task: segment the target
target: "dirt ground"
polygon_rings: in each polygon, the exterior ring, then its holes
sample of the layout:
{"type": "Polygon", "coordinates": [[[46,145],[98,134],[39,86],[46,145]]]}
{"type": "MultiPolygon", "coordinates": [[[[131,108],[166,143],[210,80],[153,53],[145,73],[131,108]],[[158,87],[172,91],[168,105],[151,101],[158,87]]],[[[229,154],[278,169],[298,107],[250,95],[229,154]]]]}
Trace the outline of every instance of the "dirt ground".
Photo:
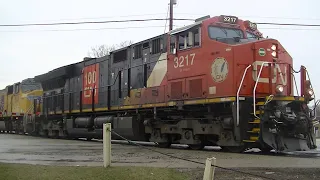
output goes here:
{"type": "MultiPolygon", "coordinates": [[[[182,146],[175,146],[170,149],[164,149],[147,146],[153,150],[159,151],[163,153],[199,162],[205,163],[206,158],[214,156],[217,160],[217,165],[228,168],[239,168],[242,170],[269,177],[278,177],[274,179],[316,179],[320,178],[320,161],[319,150],[310,152],[297,152],[291,155],[277,155],[273,153],[266,155],[261,154],[255,151],[241,154],[221,152],[219,147],[207,147],[202,151],[190,150],[182,146]]],[[[103,160],[102,154],[103,154],[101,142],[73,140],[63,140],[40,138],[28,136],[18,135],[0,134],[0,162],[50,165],[77,166],[102,166],[103,160]]],[[[173,168],[190,174],[195,179],[202,179],[204,169],[204,165],[198,164],[177,159],[160,154],[147,149],[130,145],[116,144],[112,144],[112,166],[133,166],[164,167],[173,168]]],[[[216,169],[216,179],[250,179],[249,176],[220,169],[216,169]]],[[[320,141],[318,140],[318,146],[320,146],[320,141]]]]}

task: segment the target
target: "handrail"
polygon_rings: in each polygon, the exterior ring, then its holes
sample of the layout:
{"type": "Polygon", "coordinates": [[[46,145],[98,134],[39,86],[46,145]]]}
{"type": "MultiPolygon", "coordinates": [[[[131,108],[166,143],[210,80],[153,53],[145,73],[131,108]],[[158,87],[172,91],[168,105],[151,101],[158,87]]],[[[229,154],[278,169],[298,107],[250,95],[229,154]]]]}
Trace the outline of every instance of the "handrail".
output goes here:
{"type": "Polygon", "coordinates": [[[100,86],[96,88],[92,88],[88,90],[81,89],[80,91],[72,91],[71,93],[71,91],[58,94],[50,95],[46,96],[42,95],[41,97],[50,98],[59,96],[64,95],[69,95],[70,93],[73,94],[78,93],[82,91],[91,91],[102,88],[111,87],[114,85],[115,85],[116,82],[119,77],[120,71],[119,71],[112,84],[109,84],[104,86],[100,86]]]}
{"type": "Polygon", "coordinates": [[[30,114],[28,113],[33,111],[31,110],[35,107],[32,107],[35,105],[30,105],[27,111],[26,110],[26,114],[30,114]]]}
{"type": "MultiPolygon", "coordinates": [[[[315,93],[313,94],[314,98],[314,112],[315,110],[314,114],[314,118],[311,120],[316,120],[317,114],[316,110],[317,102],[316,98],[315,93]]],[[[307,75],[310,82],[310,85],[314,93],[313,85],[312,87],[312,85],[310,76],[307,69],[304,67],[304,71],[305,70],[307,75]]],[[[291,68],[294,73],[298,73],[301,72],[301,68],[299,71],[294,70],[294,69],[291,65],[291,68]]],[[[297,88],[297,92],[298,94],[298,90],[297,88]]],[[[299,94],[298,95],[299,97],[299,94]]],[[[301,95],[302,97],[302,94],[301,95]]]]}
{"type": "MultiPolygon", "coordinates": [[[[296,87],[297,96],[299,96],[299,93],[297,85],[296,79],[293,73],[292,74],[294,81],[295,89],[296,87]]],[[[293,94],[294,96],[294,93],[293,94]]]]}
{"type": "Polygon", "coordinates": [[[309,74],[306,68],[305,69],[306,73],[310,82],[310,85],[313,92],[314,100],[314,118],[311,120],[315,120],[316,118],[317,113],[316,110],[316,98],[314,88],[313,88],[309,74]]]}
{"type": "MultiPolygon", "coordinates": [[[[254,110],[253,108],[254,114],[254,115],[256,118],[260,118],[256,115],[256,91],[257,85],[259,81],[260,75],[261,77],[262,70],[265,64],[272,64],[275,62],[263,62],[261,65],[261,67],[259,71],[259,73],[257,77],[255,85],[253,91],[253,104],[254,110]]],[[[270,78],[269,79],[270,81],[270,78]]]]}
{"type": "Polygon", "coordinates": [[[251,64],[247,66],[244,72],[240,83],[239,86],[237,93],[237,117],[236,122],[237,120],[237,126],[239,126],[239,96],[242,85],[248,69],[252,66],[251,64]]]}

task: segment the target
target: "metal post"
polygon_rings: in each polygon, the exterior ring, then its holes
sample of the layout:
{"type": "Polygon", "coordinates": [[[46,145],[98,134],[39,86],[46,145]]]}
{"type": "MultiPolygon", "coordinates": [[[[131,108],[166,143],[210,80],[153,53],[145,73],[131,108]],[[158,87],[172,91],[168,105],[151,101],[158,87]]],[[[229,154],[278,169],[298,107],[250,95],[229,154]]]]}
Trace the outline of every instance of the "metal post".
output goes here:
{"type": "Polygon", "coordinates": [[[103,153],[104,167],[108,167],[111,166],[111,123],[107,123],[103,125],[103,153]]]}
{"type": "Polygon", "coordinates": [[[174,0],[170,0],[170,14],[169,27],[169,31],[171,31],[173,27],[173,8],[174,0]]]}
{"type": "Polygon", "coordinates": [[[216,162],[216,158],[214,157],[210,158],[207,158],[205,168],[203,179],[204,180],[213,180],[214,178],[214,174],[216,162]]]}

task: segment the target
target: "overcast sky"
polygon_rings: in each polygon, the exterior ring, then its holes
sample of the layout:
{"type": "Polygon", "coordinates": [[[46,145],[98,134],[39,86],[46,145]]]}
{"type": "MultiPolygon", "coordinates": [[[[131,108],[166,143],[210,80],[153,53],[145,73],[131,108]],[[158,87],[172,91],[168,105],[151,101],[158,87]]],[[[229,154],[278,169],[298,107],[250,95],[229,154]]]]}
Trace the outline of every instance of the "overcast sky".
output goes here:
{"type": "MultiPolygon", "coordinates": [[[[92,46],[103,44],[110,45],[119,43],[126,40],[131,40],[135,42],[164,33],[165,21],[159,22],[119,23],[108,24],[74,25],[42,27],[0,27],[0,56],[1,60],[0,71],[0,88],[29,77],[44,73],[60,66],[80,61],[85,57],[92,46]],[[78,30],[80,29],[92,29],[90,30],[78,30]]],[[[53,1],[33,0],[1,0],[0,7],[0,24],[41,23],[80,21],[94,21],[151,18],[166,18],[168,0],[92,0],[88,1],[80,0],[57,0],[53,1]]],[[[270,0],[266,1],[242,0],[217,1],[213,0],[177,0],[178,4],[174,7],[174,14],[176,18],[195,18],[207,15],[232,15],[255,22],[305,23],[310,24],[320,24],[319,2],[315,0],[270,0]]],[[[308,68],[317,93],[320,94],[320,85],[317,81],[320,76],[318,66],[320,59],[318,43],[320,42],[319,32],[320,28],[298,27],[289,26],[283,27],[264,25],[258,25],[264,36],[268,36],[279,40],[293,57],[295,70],[302,64],[308,68]]],[[[192,23],[187,21],[175,21],[173,25],[180,26],[192,23]]]]}

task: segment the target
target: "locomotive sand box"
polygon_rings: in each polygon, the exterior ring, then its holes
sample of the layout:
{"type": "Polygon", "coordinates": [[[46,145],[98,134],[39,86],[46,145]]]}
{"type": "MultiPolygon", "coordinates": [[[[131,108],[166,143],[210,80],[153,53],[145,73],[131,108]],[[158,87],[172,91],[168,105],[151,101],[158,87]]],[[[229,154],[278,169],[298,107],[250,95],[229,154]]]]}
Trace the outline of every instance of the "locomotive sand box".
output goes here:
{"type": "Polygon", "coordinates": [[[233,16],[200,17],[192,24],[114,51],[109,55],[99,58],[85,58],[80,62],[55,69],[47,73],[8,86],[0,92],[0,111],[1,115],[0,130],[6,132],[25,133],[56,138],[102,138],[102,123],[111,122],[113,130],[123,136],[132,140],[157,142],[160,147],[168,147],[172,144],[185,144],[194,149],[200,149],[208,145],[216,145],[232,152],[241,152],[249,148],[259,148],[263,151],[286,151],[307,150],[316,148],[314,137],[313,116],[307,105],[315,98],[306,68],[302,65],[299,72],[294,71],[292,58],[279,41],[263,37],[256,24],[233,16]],[[293,96],[296,88],[295,74],[301,75],[300,96],[293,96]]]}

